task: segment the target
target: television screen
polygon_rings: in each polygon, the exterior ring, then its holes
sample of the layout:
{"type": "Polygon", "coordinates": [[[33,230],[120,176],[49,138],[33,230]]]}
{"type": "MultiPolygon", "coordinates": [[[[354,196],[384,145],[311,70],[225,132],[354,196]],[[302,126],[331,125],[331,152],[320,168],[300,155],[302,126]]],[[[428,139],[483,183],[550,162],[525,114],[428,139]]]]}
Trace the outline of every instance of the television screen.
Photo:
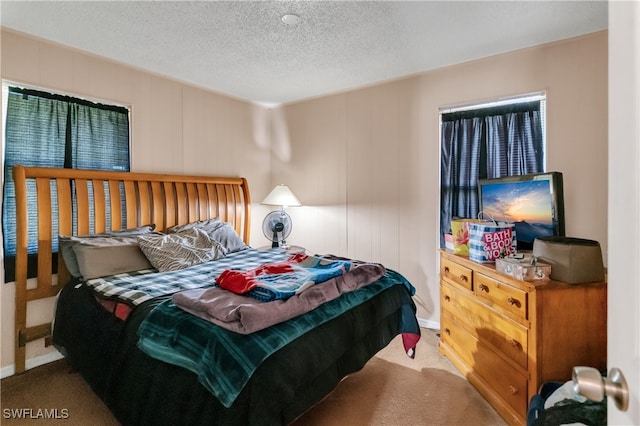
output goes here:
{"type": "Polygon", "coordinates": [[[565,236],[563,188],[562,175],[558,171],[538,174],[515,176],[493,179],[479,179],[479,191],[480,209],[483,214],[482,218],[509,222],[515,224],[518,249],[532,249],[534,238],[546,236],[565,236]]]}

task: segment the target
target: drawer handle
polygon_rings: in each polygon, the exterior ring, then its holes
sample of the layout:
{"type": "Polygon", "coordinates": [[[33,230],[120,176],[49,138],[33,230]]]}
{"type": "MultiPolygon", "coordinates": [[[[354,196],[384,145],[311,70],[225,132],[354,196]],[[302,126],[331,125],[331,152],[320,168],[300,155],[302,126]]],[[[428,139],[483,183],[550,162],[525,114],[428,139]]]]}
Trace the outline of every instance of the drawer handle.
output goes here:
{"type": "Polygon", "coordinates": [[[511,385],[510,387],[509,385],[509,389],[512,395],[516,395],[518,393],[518,389],[515,387],[511,385]]]}
{"type": "Polygon", "coordinates": [[[445,328],[445,334],[450,335],[451,333],[449,328],[445,328]]]}
{"type": "Polygon", "coordinates": [[[513,306],[515,306],[519,308],[521,306],[521,302],[519,300],[512,297],[509,297],[508,299],[508,303],[513,306]]]}
{"type": "Polygon", "coordinates": [[[487,292],[488,294],[489,290],[488,286],[484,285],[485,284],[480,284],[479,287],[481,291],[486,292],[487,292]]]}
{"type": "Polygon", "coordinates": [[[461,274],[459,278],[460,278],[461,281],[466,282],[468,281],[468,277],[465,275],[461,274]]]}
{"type": "Polygon", "coordinates": [[[519,347],[521,346],[519,342],[518,341],[514,339],[510,339],[509,343],[514,347],[519,347]]]}
{"type": "Polygon", "coordinates": [[[447,266],[446,265],[443,269],[444,273],[449,273],[450,271],[449,267],[447,266]]]}
{"type": "Polygon", "coordinates": [[[450,297],[449,295],[445,295],[444,298],[444,299],[446,302],[450,302],[450,297]]]}

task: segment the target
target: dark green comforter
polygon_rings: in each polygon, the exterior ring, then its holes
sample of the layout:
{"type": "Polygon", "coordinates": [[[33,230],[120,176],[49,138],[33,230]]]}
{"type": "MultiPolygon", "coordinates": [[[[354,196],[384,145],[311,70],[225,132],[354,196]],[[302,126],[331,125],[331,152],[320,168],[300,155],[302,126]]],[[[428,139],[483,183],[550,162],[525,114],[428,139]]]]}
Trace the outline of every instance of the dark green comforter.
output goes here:
{"type": "Polygon", "coordinates": [[[126,322],[117,319],[99,304],[90,288],[82,284],[65,286],[59,298],[53,338],[55,345],[65,353],[70,364],[77,370],[123,425],[286,425],[323,398],[346,376],[361,369],[371,357],[407,328],[418,330],[414,302],[404,285],[392,285],[365,302],[303,334],[265,359],[253,374],[231,406],[227,408],[200,383],[197,375],[186,369],[151,358],[137,347],[137,329],[152,309],[170,299],[166,297],[157,298],[144,303],[134,309],[126,322]]]}

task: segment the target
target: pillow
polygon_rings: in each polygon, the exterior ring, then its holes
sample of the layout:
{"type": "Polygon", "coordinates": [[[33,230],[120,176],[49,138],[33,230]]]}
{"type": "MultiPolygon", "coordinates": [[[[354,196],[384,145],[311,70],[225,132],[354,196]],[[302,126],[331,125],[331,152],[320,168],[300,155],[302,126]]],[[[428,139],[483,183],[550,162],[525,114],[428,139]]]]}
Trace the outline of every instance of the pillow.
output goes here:
{"type": "Polygon", "coordinates": [[[221,258],[225,256],[224,248],[216,241],[210,238],[206,232],[196,227],[193,227],[179,232],[168,234],[151,234],[138,236],[138,243],[140,248],[152,265],[160,271],[169,271],[183,269],[190,266],[221,258]]]}
{"type": "Polygon", "coordinates": [[[231,253],[249,248],[239,236],[231,224],[226,222],[221,222],[218,226],[210,230],[207,230],[207,234],[213,239],[219,242],[225,249],[226,253],[231,253]]]}
{"type": "Polygon", "coordinates": [[[222,223],[218,217],[215,218],[193,222],[182,225],[176,225],[167,229],[167,233],[175,233],[196,227],[206,230],[211,228],[215,228],[218,224],[222,223]]]}
{"type": "Polygon", "coordinates": [[[94,241],[80,242],[73,247],[76,257],[80,273],[85,280],[104,276],[154,268],[140,249],[137,240],[135,236],[119,238],[95,238],[94,241]]]}
{"type": "Polygon", "coordinates": [[[184,225],[177,225],[168,229],[167,233],[174,233],[189,229],[197,228],[204,231],[213,239],[219,242],[225,250],[225,254],[249,248],[238,235],[233,227],[230,223],[221,221],[218,217],[211,219],[189,223],[184,225]]]}
{"type": "MultiPolygon", "coordinates": [[[[127,238],[125,237],[149,233],[155,231],[155,225],[152,224],[139,227],[113,231],[97,234],[78,236],[70,236],[58,235],[58,249],[63,258],[68,271],[74,277],[78,278],[82,277],[73,247],[77,244],[91,240],[95,243],[101,243],[93,239],[108,238],[127,238]]],[[[132,240],[137,242],[137,238],[132,240]]]]}

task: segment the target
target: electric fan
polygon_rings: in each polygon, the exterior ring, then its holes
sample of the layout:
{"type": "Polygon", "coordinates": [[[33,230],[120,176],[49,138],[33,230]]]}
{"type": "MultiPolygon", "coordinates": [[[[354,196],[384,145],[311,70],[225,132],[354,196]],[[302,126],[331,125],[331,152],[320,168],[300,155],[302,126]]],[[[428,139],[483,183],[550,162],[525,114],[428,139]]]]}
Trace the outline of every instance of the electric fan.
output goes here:
{"type": "Polygon", "coordinates": [[[279,247],[286,248],[286,238],[291,234],[292,224],[291,217],[283,210],[270,212],[264,219],[262,229],[266,238],[272,241],[272,248],[279,247]]]}

